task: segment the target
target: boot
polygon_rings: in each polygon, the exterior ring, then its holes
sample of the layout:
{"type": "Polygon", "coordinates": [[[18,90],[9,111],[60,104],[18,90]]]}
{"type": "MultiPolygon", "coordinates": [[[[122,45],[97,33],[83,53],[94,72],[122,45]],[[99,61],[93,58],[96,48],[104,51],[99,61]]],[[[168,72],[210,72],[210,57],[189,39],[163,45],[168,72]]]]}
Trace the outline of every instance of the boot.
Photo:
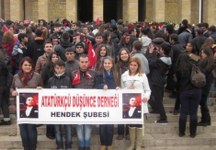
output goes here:
{"type": "Polygon", "coordinates": [[[129,127],[129,131],[130,141],[130,146],[126,149],[129,150],[134,150],[135,149],[135,145],[136,131],[135,133],[136,129],[135,127],[129,127]]]}
{"type": "Polygon", "coordinates": [[[179,137],[183,137],[185,134],[186,124],[186,120],[182,119],[179,119],[179,137]]]}
{"type": "Polygon", "coordinates": [[[191,121],[190,122],[190,137],[194,138],[196,136],[197,124],[197,120],[193,120],[191,121]]]}
{"type": "Polygon", "coordinates": [[[112,146],[107,146],[107,150],[112,150],[112,146]]]}
{"type": "Polygon", "coordinates": [[[144,135],[143,132],[144,131],[143,128],[137,128],[137,132],[136,130],[137,134],[136,145],[136,150],[143,150],[144,148],[144,146],[142,146],[143,136],[144,135]]]}
{"type": "Polygon", "coordinates": [[[106,150],[106,146],[105,145],[101,145],[100,148],[100,150],[106,150]]]}
{"type": "Polygon", "coordinates": [[[201,109],[201,117],[202,115],[201,120],[197,125],[200,126],[206,126],[211,125],[211,119],[208,109],[206,110],[201,109]]]}

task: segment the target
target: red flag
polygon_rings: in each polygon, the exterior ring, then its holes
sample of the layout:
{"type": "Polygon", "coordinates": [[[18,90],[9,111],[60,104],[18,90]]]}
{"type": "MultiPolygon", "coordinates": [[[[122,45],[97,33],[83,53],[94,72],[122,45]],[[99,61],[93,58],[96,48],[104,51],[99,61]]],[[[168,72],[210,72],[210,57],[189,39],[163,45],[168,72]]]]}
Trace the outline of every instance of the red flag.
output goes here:
{"type": "Polygon", "coordinates": [[[93,68],[97,60],[97,58],[94,50],[91,42],[89,43],[88,52],[88,57],[90,62],[89,63],[89,68],[93,68]]]}
{"type": "Polygon", "coordinates": [[[100,20],[99,17],[98,17],[95,22],[96,22],[96,25],[99,25],[100,24],[100,20]]]}
{"type": "Polygon", "coordinates": [[[9,32],[10,31],[6,25],[4,25],[2,29],[3,33],[9,32]]]}

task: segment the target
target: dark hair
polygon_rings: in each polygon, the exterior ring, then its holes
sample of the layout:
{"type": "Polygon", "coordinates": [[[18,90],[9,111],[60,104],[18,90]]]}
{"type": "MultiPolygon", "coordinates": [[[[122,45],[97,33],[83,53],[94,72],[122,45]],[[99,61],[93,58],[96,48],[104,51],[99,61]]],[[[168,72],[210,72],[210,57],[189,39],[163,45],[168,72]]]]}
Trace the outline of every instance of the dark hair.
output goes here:
{"type": "Polygon", "coordinates": [[[25,61],[29,62],[32,66],[32,70],[34,70],[34,63],[32,59],[30,57],[26,56],[27,57],[23,57],[20,62],[19,65],[21,69],[22,67],[22,66],[25,61]]]}
{"type": "Polygon", "coordinates": [[[174,33],[170,35],[170,40],[172,40],[176,43],[178,43],[178,35],[174,33]]]}
{"type": "Polygon", "coordinates": [[[216,31],[216,27],[213,25],[209,27],[209,31],[215,32],[216,31]]]}
{"type": "Polygon", "coordinates": [[[36,36],[41,37],[43,33],[40,29],[36,29],[35,34],[36,36]]]}
{"type": "Polygon", "coordinates": [[[146,27],[148,28],[143,28],[141,29],[141,33],[145,34],[143,35],[148,35],[149,31],[150,33],[150,28],[146,27]]]}
{"type": "Polygon", "coordinates": [[[133,42],[133,48],[137,51],[141,51],[142,47],[142,42],[137,40],[133,42]]]}
{"type": "Polygon", "coordinates": [[[81,57],[83,58],[87,58],[86,57],[88,58],[88,55],[84,53],[80,55],[79,58],[79,62],[81,57]]]}
{"type": "Polygon", "coordinates": [[[121,57],[121,52],[124,51],[126,51],[127,52],[129,56],[128,60],[129,62],[130,56],[130,51],[125,47],[124,47],[120,49],[118,56],[118,61],[122,61],[120,55],[121,57]]]}
{"type": "Polygon", "coordinates": [[[192,67],[192,64],[191,64],[189,55],[186,53],[184,53],[180,55],[179,56],[176,63],[177,73],[179,73],[182,75],[180,76],[186,77],[190,76],[192,67]]]}
{"type": "Polygon", "coordinates": [[[203,27],[208,28],[209,26],[209,24],[205,22],[200,25],[203,27]]]}
{"type": "Polygon", "coordinates": [[[64,32],[62,35],[62,39],[65,41],[67,41],[71,38],[70,37],[68,32],[64,32]]]}
{"type": "Polygon", "coordinates": [[[54,67],[58,66],[62,66],[65,67],[65,62],[61,60],[59,60],[54,63],[54,67]]]}
{"type": "Polygon", "coordinates": [[[21,41],[26,37],[28,37],[25,33],[21,33],[19,34],[18,35],[18,40],[21,41]]]}
{"type": "Polygon", "coordinates": [[[73,46],[71,47],[69,47],[65,49],[65,52],[74,52],[75,54],[75,47],[73,46]]]}
{"type": "Polygon", "coordinates": [[[171,46],[168,42],[164,42],[163,44],[162,42],[161,48],[164,52],[164,53],[167,57],[169,55],[171,50],[171,46]]]}
{"type": "Polygon", "coordinates": [[[95,35],[95,37],[99,36],[103,37],[103,34],[101,32],[97,32],[95,35]]]}

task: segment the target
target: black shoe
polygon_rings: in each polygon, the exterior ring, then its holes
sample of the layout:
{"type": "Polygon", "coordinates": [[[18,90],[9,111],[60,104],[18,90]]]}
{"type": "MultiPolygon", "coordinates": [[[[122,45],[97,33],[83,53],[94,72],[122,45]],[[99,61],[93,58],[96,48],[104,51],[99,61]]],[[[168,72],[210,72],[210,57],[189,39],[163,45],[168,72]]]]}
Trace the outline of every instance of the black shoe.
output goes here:
{"type": "Polygon", "coordinates": [[[185,133],[179,133],[179,137],[181,137],[185,136],[185,133]]]}
{"type": "Polygon", "coordinates": [[[191,139],[192,138],[195,138],[196,134],[190,134],[191,139]]]}
{"type": "Polygon", "coordinates": [[[84,150],[86,149],[82,147],[78,147],[78,150],[84,150]]]}
{"type": "Polygon", "coordinates": [[[165,123],[165,124],[169,122],[166,120],[158,119],[160,120],[155,121],[155,123],[165,123]]]}
{"type": "Polygon", "coordinates": [[[179,110],[174,109],[173,114],[174,115],[178,115],[179,111],[179,110]]]}
{"type": "Polygon", "coordinates": [[[46,137],[52,140],[55,139],[55,135],[46,135],[46,137]]]}
{"type": "Polygon", "coordinates": [[[150,111],[151,114],[159,114],[159,112],[155,110],[150,111]]]}
{"type": "Polygon", "coordinates": [[[3,118],[0,122],[0,125],[11,125],[11,121],[10,120],[8,121],[4,121],[3,118]]]}
{"type": "Polygon", "coordinates": [[[198,123],[197,126],[204,126],[204,127],[212,125],[208,122],[202,122],[202,121],[198,123]]]}
{"type": "Polygon", "coordinates": [[[90,147],[85,147],[84,150],[90,150],[90,147]]]}

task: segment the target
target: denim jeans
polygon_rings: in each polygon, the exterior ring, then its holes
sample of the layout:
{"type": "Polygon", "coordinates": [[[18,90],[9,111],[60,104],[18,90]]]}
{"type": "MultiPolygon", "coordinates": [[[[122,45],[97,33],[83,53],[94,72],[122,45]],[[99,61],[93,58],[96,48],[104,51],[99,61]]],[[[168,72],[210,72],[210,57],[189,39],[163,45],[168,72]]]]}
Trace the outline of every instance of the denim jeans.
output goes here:
{"type": "Polygon", "coordinates": [[[86,147],[90,147],[91,141],[91,136],[92,126],[90,125],[77,125],[76,128],[78,141],[79,147],[83,147],[82,148],[86,147]]]}
{"type": "Polygon", "coordinates": [[[100,139],[101,145],[110,146],[112,145],[112,141],[114,132],[114,125],[100,125],[99,129],[100,139]]]}
{"type": "Polygon", "coordinates": [[[19,124],[21,138],[22,140],[22,144],[24,148],[24,150],[36,150],[37,140],[37,132],[36,125],[32,124],[19,124]]]}
{"type": "Polygon", "coordinates": [[[193,90],[184,91],[180,93],[180,101],[181,105],[180,114],[180,118],[181,120],[185,120],[187,119],[187,115],[190,115],[190,121],[196,121],[197,119],[197,114],[198,106],[200,102],[201,98],[201,89],[191,89],[193,90]]]}
{"type": "Polygon", "coordinates": [[[57,149],[62,149],[64,148],[63,141],[63,127],[65,131],[64,130],[65,136],[65,148],[68,149],[66,148],[71,148],[72,142],[72,125],[55,125],[55,135],[56,139],[57,149]]]}

